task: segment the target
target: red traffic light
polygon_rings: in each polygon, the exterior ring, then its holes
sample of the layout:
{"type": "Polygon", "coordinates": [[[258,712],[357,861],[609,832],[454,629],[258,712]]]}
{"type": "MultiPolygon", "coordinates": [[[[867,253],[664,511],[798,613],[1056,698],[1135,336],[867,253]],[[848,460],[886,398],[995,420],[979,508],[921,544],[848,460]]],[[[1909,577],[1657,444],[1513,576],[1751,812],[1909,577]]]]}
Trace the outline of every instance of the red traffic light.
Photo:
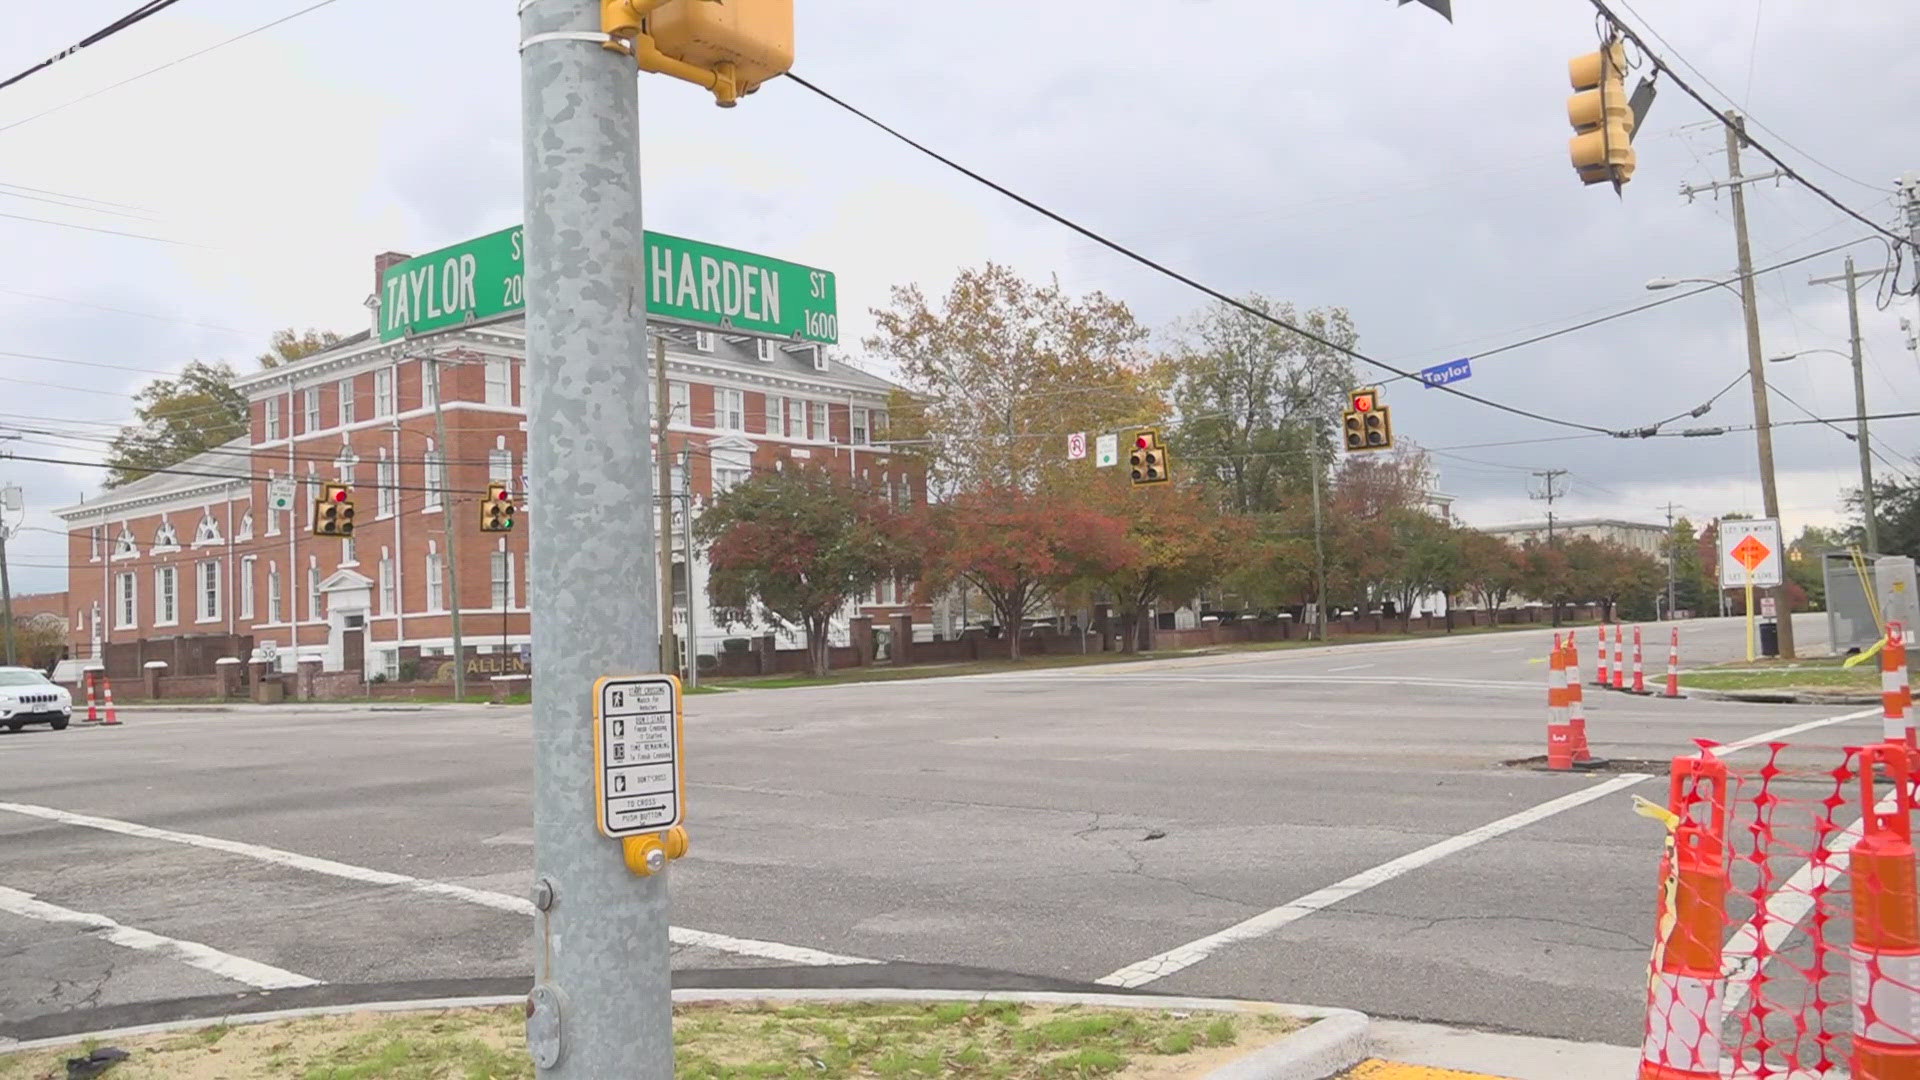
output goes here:
{"type": "Polygon", "coordinates": [[[1370,393],[1353,395],[1352,402],[1353,411],[1360,412],[1369,412],[1374,408],[1375,400],[1374,395],[1370,393]]]}
{"type": "Polygon", "coordinates": [[[348,498],[348,491],[344,488],[339,488],[334,491],[332,495],[332,500],[336,503],[344,503],[348,498]]]}
{"type": "Polygon", "coordinates": [[[1136,437],[1136,448],[1141,449],[1147,449],[1151,447],[1152,441],[1147,435],[1140,435],[1136,437]]]}
{"type": "Polygon", "coordinates": [[[504,502],[510,500],[510,493],[503,488],[497,491],[496,500],[504,502]]]}

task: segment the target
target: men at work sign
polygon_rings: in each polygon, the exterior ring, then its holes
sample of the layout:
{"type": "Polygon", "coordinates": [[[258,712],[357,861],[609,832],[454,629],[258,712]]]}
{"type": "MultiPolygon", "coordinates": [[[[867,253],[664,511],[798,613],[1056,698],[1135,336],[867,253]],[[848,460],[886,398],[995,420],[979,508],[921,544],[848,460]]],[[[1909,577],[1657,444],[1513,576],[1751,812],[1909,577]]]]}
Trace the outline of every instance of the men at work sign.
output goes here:
{"type": "MultiPolygon", "coordinates": [[[[833,273],[764,256],[650,231],[644,237],[648,318],[755,336],[837,344],[837,292],[833,273]]],[[[399,263],[383,273],[380,295],[380,338],[385,341],[511,317],[525,310],[523,229],[513,227],[399,263]]]]}

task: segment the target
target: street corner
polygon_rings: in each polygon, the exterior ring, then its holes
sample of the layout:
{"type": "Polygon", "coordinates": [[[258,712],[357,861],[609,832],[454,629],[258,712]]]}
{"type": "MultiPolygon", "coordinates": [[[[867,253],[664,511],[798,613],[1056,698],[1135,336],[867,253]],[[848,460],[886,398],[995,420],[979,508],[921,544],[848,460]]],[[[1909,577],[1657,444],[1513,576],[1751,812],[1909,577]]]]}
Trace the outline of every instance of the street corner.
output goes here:
{"type": "Polygon", "coordinates": [[[1377,1059],[1370,1059],[1341,1076],[1338,1080],[1512,1080],[1495,1074],[1462,1071],[1423,1065],[1408,1064],[1377,1059]]]}

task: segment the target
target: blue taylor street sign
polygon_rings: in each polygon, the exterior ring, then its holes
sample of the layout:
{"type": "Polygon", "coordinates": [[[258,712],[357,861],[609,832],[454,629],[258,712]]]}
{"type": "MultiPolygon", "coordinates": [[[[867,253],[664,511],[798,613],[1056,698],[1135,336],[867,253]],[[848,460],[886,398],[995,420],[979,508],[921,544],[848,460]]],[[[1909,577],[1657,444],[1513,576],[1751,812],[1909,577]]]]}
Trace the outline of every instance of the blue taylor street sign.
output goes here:
{"type": "Polygon", "coordinates": [[[1418,372],[1416,377],[1430,387],[1444,385],[1452,382],[1464,380],[1472,376],[1469,358],[1435,366],[1418,372]]]}

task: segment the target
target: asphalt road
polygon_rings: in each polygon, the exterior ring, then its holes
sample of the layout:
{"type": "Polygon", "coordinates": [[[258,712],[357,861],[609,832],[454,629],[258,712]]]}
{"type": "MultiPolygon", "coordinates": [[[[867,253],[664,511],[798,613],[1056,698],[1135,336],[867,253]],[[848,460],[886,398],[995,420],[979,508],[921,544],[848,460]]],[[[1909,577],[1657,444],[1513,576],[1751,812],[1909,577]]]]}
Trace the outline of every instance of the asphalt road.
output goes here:
{"type": "MultiPolygon", "coordinates": [[[[672,870],[678,969],[796,966],[846,974],[845,960],[897,961],[1165,991],[1349,1006],[1380,1015],[1626,1045],[1638,1044],[1661,827],[1631,812],[1629,794],[1663,798],[1664,780],[1546,773],[1504,763],[1544,753],[1545,630],[1002,675],[692,697],[686,730],[693,853],[672,870]]],[[[427,980],[524,979],[532,969],[524,901],[531,869],[529,722],[525,709],[327,710],[128,711],[123,727],[0,736],[0,1038],[83,1027],[120,1006],[319,982],[334,987],[427,980]]],[[[1589,729],[1598,753],[1663,761],[1703,738],[1734,744],[1800,725],[1779,791],[1807,803],[1826,796],[1839,747],[1874,739],[1878,714],[1819,725],[1858,708],[1734,704],[1589,694],[1589,729]]],[[[1731,659],[1744,647],[1736,621],[1686,624],[1687,661],[1731,659]]],[[[1664,669],[1666,630],[1650,631],[1649,667],[1664,669]]],[[[1822,644],[1824,619],[1799,624],[1803,649],[1822,644]]],[[[1728,759],[1755,768],[1769,752],[1758,745],[1728,759]]]]}

